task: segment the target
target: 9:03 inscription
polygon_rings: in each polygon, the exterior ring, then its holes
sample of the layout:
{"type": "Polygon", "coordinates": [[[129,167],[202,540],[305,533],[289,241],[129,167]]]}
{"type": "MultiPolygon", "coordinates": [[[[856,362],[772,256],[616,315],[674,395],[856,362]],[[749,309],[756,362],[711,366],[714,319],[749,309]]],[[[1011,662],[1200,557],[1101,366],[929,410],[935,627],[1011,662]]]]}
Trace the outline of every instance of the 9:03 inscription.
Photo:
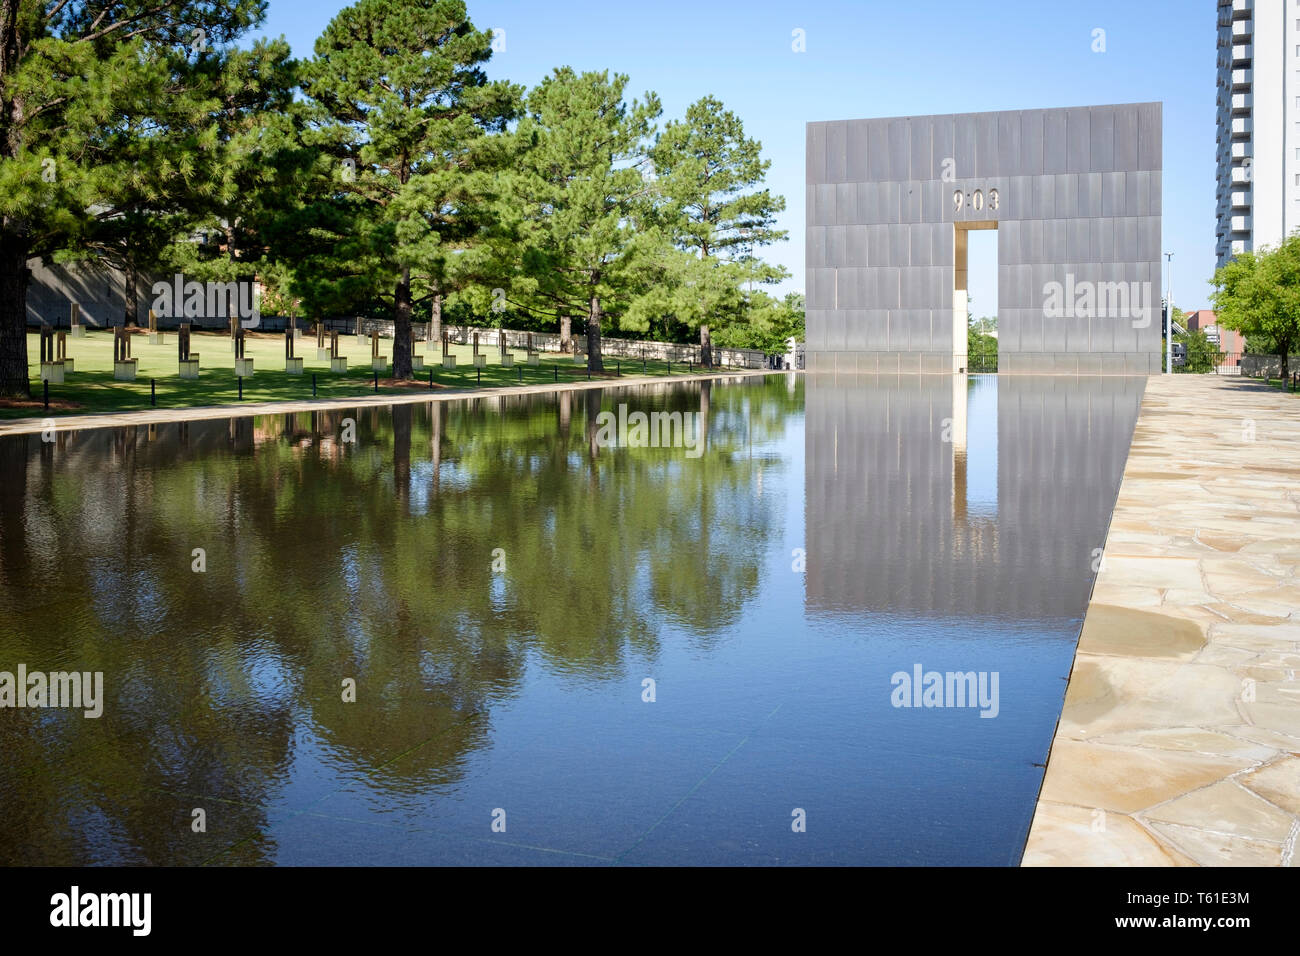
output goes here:
{"type": "MultiPolygon", "coordinates": [[[[957,188],[953,194],[953,202],[954,212],[960,212],[964,207],[978,212],[985,208],[985,195],[982,189],[975,189],[968,194],[957,188]]],[[[988,189],[987,204],[989,210],[996,212],[999,208],[999,194],[996,188],[988,189]]]]}

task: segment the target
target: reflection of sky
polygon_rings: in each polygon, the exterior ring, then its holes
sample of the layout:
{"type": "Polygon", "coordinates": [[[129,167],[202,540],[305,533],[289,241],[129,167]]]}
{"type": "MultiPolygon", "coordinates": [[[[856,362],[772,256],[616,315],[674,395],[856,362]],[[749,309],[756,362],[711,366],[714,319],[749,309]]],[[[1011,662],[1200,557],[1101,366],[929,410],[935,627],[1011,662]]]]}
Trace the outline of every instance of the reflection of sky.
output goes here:
{"type": "Polygon", "coordinates": [[[503,573],[493,571],[489,592],[491,608],[498,613],[503,612],[507,609],[506,575],[503,573]]]}
{"type": "Polygon", "coordinates": [[[243,664],[250,691],[257,700],[272,703],[287,700],[292,692],[293,680],[290,671],[281,656],[269,642],[258,642],[243,664]]]}
{"type": "Polygon", "coordinates": [[[994,517],[998,509],[998,426],[997,379],[991,375],[971,375],[968,393],[967,428],[967,447],[966,498],[968,515],[994,517]]]}

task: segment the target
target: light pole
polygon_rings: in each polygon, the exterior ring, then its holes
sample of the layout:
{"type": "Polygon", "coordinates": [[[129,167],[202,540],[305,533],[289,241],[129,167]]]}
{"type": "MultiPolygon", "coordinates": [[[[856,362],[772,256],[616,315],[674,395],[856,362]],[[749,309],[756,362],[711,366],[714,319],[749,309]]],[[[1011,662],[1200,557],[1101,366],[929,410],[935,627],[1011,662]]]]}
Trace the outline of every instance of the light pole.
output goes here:
{"type": "Polygon", "coordinates": [[[1167,265],[1166,320],[1165,336],[1166,340],[1165,373],[1172,374],[1172,331],[1173,321],[1172,316],[1173,306],[1171,292],[1172,264],[1173,252],[1166,252],[1167,265]]]}

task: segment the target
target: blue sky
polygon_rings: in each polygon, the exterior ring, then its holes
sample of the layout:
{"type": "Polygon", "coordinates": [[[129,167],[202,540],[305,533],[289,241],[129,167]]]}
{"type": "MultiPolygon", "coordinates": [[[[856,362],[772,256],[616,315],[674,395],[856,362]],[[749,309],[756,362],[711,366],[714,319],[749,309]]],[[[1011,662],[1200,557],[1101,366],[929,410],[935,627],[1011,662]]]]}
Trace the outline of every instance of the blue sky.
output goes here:
{"type": "MultiPolygon", "coordinates": [[[[772,162],[768,185],[788,200],[781,224],[790,239],[767,253],[793,273],[782,289],[803,289],[804,157],[806,121],[1152,101],[1164,103],[1163,249],[1173,252],[1173,299],[1184,310],[1205,307],[1214,266],[1215,0],[1098,0],[1082,4],[1019,0],[895,0],[886,3],[863,0],[655,0],[469,0],[470,17],[480,27],[504,28],[506,48],[489,63],[490,75],[532,86],[556,65],[625,72],[635,95],[653,89],[662,99],[665,119],[677,117],[697,98],[711,93],[739,116],[772,162]],[[792,52],[792,30],[805,30],[807,52],[792,52]],[[1106,52],[1093,53],[1093,30],[1105,29],[1106,52]]],[[[338,0],[270,0],[264,33],[286,36],[296,56],[309,56],[316,37],[345,4],[338,0]]],[[[990,241],[971,251],[971,290],[975,313],[992,312],[996,297],[995,250],[990,241]]]]}

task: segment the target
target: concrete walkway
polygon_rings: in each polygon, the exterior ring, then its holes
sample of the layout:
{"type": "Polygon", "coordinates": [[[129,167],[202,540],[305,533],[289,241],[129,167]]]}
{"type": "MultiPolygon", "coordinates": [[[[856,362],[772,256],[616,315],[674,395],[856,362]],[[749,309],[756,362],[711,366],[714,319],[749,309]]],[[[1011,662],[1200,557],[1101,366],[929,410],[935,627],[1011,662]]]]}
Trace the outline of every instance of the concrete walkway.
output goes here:
{"type": "Polygon", "coordinates": [[[1181,375],[1149,379],[1095,588],[1085,621],[1022,865],[1295,865],[1300,827],[1300,443],[1300,399],[1242,379],[1181,375]]]}
{"type": "Polygon", "coordinates": [[[24,418],[0,421],[0,436],[40,433],[52,422],[55,430],[61,432],[92,428],[134,426],[164,423],[406,404],[413,404],[481,398],[658,384],[663,385],[677,383],[776,374],[771,369],[720,369],[710,373],[676,374],[669,376],[647,376],[627,375],[617,378],[575,382],[455,389],[449,388],[430,390],[412,388],[340,398],[181,408],[160,408],[128,412],[24,418]]]}

